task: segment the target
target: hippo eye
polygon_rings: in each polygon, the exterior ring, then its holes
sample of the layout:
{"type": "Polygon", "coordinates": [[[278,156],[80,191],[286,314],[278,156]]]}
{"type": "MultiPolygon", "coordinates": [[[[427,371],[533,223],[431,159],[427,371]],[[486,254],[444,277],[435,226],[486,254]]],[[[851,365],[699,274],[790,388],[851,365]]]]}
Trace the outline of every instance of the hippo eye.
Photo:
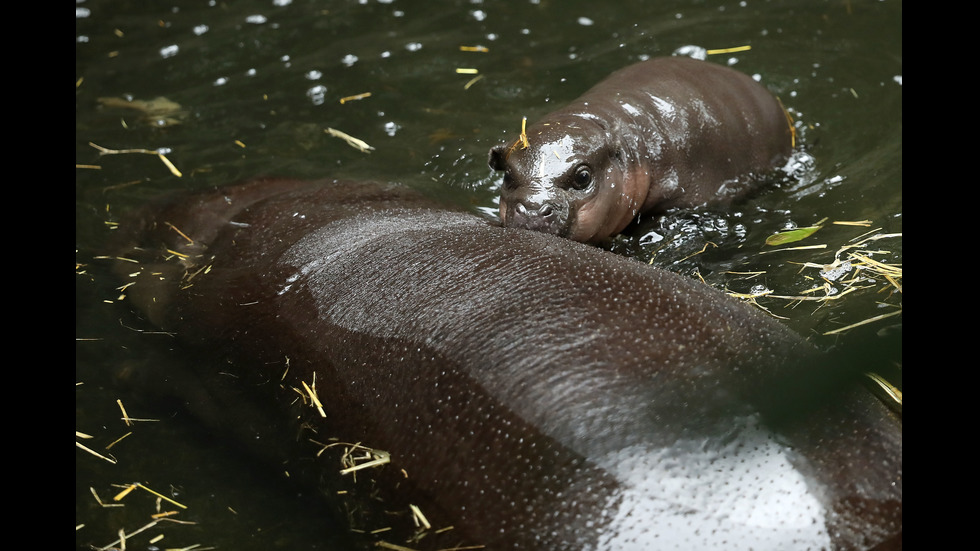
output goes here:
{"type": "Polygon", "coordinates": [[[577,190],[582,190],[588,187],[592,182],[592,170],[586,165],[580,165],[575,171],[572,177],[571,187],[577,190]]]}

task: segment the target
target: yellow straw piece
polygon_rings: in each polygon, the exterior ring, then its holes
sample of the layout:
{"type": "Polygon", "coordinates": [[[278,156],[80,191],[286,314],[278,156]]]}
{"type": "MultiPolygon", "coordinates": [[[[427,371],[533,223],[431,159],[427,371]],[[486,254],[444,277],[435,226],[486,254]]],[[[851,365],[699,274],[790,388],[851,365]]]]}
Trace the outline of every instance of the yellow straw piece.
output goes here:
{"type": "Polygon", "coordinates": [[[751,45],[743,45],[745,46],[740,46],[728,48],[706,50],[706,55],[712,55],[728,53],[732,53],[751,50],[751,45]]]}

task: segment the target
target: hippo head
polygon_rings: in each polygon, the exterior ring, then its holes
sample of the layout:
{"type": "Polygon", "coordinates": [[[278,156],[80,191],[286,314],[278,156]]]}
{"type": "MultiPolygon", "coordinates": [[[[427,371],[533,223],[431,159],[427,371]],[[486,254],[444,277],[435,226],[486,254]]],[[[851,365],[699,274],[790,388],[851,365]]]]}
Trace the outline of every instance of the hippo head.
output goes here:
{"type": "Polygon", "coordinates": [[[646,197],[647,184],[637,182],[627,169],[622,148],[615,145],[601,126],[593,121],[576,117],[556,118],[550,117],[545,121],[532,126],[515,142],[495,146],[490,150],[489,164],[492,169],[505,172],[500,198],[500,216],[505,226],[535,230],[583,242],[599,242],[622,231],[637,214],[646,197]]]}

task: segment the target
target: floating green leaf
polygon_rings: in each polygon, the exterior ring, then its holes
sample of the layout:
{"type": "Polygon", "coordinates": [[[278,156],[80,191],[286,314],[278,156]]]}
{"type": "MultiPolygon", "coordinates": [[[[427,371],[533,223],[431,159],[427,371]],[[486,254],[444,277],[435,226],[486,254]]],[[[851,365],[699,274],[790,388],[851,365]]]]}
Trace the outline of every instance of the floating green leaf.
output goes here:
{"type": "Polygon", "coordinates": [[[766,238],[766,245],[776,246],[799,241],[811,235],[823,226],[815,225],[776,233],[766,238]]]}

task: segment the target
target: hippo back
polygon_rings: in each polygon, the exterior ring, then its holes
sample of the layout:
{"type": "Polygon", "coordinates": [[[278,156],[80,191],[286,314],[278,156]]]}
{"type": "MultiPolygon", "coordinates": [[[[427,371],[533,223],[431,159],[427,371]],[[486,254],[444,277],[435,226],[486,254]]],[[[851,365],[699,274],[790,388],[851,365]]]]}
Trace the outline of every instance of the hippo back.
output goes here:
{"type": "Polygon", "coordinates": [[[398,187],[330,181],[262,180],[200,196],[163,213],[143,230],[143,245],[161,243],[184,257],[145,265],[129,295],[158,325],[221,356],[221,372],[268,383],[270,401],[279,401],[282,414],[322,433],[341,432],[392,454],[393,462],[410,474],[417,491],[456,526],[455,536],[492,548],[586,549],[715,548],[736,542],[757,549],[859,547],[901,532],[901,428],[878,403],[860,389],[845,390],[787,423],[774,423],[766,397],[779,384],[815,368],[813,349],[785,327],[704,284],[591,247],[536,232],[497,227],[473,215],[445,210],[398,187]],[[301,407],[290,388],[316,382],[326,417],[301,407]]]}

